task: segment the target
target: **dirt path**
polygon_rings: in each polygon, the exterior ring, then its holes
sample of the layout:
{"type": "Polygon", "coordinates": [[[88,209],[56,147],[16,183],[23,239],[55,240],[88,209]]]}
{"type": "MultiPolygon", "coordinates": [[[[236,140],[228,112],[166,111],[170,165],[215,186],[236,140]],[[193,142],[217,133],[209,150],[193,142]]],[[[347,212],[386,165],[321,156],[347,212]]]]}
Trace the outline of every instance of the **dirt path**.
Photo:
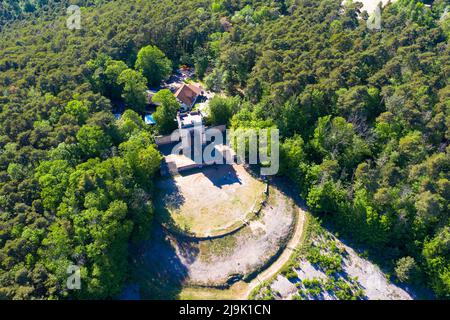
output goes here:
{"type": "Polygon", "coordinates": [[[293,252],[299,245],[302,239],[304,231],[304,227],[306,218],[306,212],[302,209],[298,207],[298,214],[296,226],[292,237],[282,254],[278,258],[278,259],[265,270],[261,273],[253,280],[249,284],[247,289],[244,293],[239,299],[246,300],[253,290],[264,281],[268,280],[277,274],[280,270],[289,260],[293,252]]]}

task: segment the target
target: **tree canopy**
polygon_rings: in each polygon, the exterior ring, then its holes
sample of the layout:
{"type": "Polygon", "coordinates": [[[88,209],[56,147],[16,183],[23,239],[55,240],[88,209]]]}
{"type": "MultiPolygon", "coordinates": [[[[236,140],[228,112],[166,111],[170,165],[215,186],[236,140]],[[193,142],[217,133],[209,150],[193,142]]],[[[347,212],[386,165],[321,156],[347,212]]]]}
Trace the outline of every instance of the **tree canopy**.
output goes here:
{"type": "Polygon", "coordinates": [[[153,102],[158,104],[156,111],[153,115],[158,127],[158,131],[163,134],[170,134],[173,130],[177,128],[176,115],[181,106],[180,104],[170,90],[165,89],[156,93],[152,98],[153,102]]]}
{"type": "Polygon", "coordinates": [[[150,86],[155,86],[159,85],[161,81],[166,79],[170,74],[172,70],[172,63],[158,47],[150,45],[142,48],[138,53],[135,68],[141,71],[146,78],[150,86]]]}
{"type": "MultiPolygon", "coordinates": [[[[450,19],[445,13],[447,0],[435,0],[430,8],[417,0],[399,0],[382,8],[382,30],[367,29],[367,15],[358,3],[329,0],[272,1],[264,0],[233,1],[225,0],[157,0],[77,1],[83,8],[82,30],[67,30],[65,11],[70,1],[5,1],[0,3],[0,255],[0,299],[18,299],[111,298],[120,293],[128,271],[128,243],[144,238],[153,216],[153,186],[161,157],[153,143],[154,130],[146,126],[140,114],[145,108],[147,85],[157,85],[168,76],[173,66],[184,64],[196,67],[196,75],[211,89],[229,97],[213,99],[210,118],[214,124],[228,123],[234,128],[278,128],[281,133],[281,174],[288,176],[299,188],[311,211],[333,225],[339,233],[365,248],[400,280],[430,287],[438,297],[450,298],[449,206],[450,192],[449,160],[450,88],[448,83],[450,19]],[[81,265],[81,273],[88,281],[80,292],[66,289],[67,266],[81,265]],[[118,121],[110,112],[123,102],[127,109],[118,121]]],[[[176,125],[174,120],[178,104],[171,93],[163,90],[156,98],[160,105],[154,115],[160,133],[169,133],[176,125]]]]}

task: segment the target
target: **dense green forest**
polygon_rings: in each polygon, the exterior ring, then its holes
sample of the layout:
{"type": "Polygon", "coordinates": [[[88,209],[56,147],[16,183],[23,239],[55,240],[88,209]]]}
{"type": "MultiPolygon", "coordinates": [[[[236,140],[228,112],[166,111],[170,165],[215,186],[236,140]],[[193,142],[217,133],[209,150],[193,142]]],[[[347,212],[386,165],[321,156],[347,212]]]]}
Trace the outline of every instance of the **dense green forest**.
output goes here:
{"type": "MultiPolygon", "coordinates": [[[[309,209],[337,229],[340,234],[367,248],[390,268],[398,281],[426,284],[440,297],[450,298],[450,259],[449,188],[450,88],[448,83],[450,62],[448,39],[450,32],[449,17],[444,14],[447,1],[435,1],[431,9],[419,1],[401,0],[386,7],[382,13],[382,31],[371,31],[357,14],[361,4],[347,3],[342,12],[337,1],[296,1],[291,5],[277,10],[284,16],[267,15],[263,23],[254,17],[258,11],[248,7],[233,15],[234,27],[223,38],[214,70],[204,79],[210,87],[227,91],[230,95],[243,94],[240,110],[228,121],[233,127],[248,128],[277,127],[282,135],[282,173],[290,177],[299,187],[309,209]]],[[[222,106],[232,110],[233,102],[222,106]]]]}
{"type": "MultiPolygon", "coordinates": [[[[167,76],[171,68],[183,63],[195,66],[196,74],[212,90],[225,92],[229,97],[216,99],[211,106],[211,122],[249,128],[278,127],[282,136],[282,174],[289,176],[298,186],[311,211],[333,225],[340,233],[367,248],[390,268],[396,280],[430,287],[441,298],[450,298],[449,145],[450,103],[448,38],[450,34],[449,18],[443,15],[447,1],[437,0],[430,9],[417,0],[400,0],[382,10],[382,30],[369,30],[366,25],[367,14],[360,13],[361,4],[348,3],[343,7],[336,0],[159,0],[79,1],[82,8],[82,30],[68,30],[58,1],[30,1],[1,1],[0,64],[0,298],[15,299],[108,298],[119,294],[128,274],[128,243],[144,239],[152,219],[153,184],[161,158],[153,143],[154,131],[166,132],[170,127],[149,128],[142,122],[142,89],[167,76]],[[66,289],[67,267],[72,264],[80,265],[83,279],[88,279],[79,292],[66,289]],[[117,122],[111,112],[117,101],[125,102],[129,108],[117,122]]],[[[162,123],[176,110],[173,99],[163,92],[159,98],[163,105],[158,111],[162,123]]]]}
{"type": "Polygon", "coordinates": [[[15,23],[20,20],[25,19],[31,19],[42,16],[49,18],[51,16],[55,17],[58,16],[65,15],[67,8],[71,5],[77,5],[81,7],[85,7],[98,5],[107,2],[106,0],[79,0],[75,1],[65,0],[0,0],[0,30],[4,29],[11,23],[15,23]]]}
{"type": "MultiPolygon", "coordinates": [[[[140,116],[132,110],[128,110],[118,122],[113,118],[111,101],[113,92],[103,92],[100,88],[95,66],[106,55],[117,68],[125,67],[123,78],[123,90],[128,90],[127,79],[142,79],[141,73],[133,69],[139,49],[150,43],[156,44],[175,62],[184,54],[190,54],[207,39],[209,34],[220,30],[220,22],[205,11],[201,14],[196,8],[210,8],[210,2],[188,1],[116,1],[102,6],[82,8],[82,29],[73,31],[66,29],[64,15],[56,19],[54,15],[25,19],[8,27],[0,34],[0,222],[0,296],[4,298],[101,298],[112,297],[119,293],[126,277],[129,241],[137,241],[146,236],[153,211],[151,195],[153,175],[159,167],[160,157],[153,144],[153,135],[140,116]],[[69,292],[66,288],[67,268],[71,264],[82,265],[82,277],[90,280],[82,285],[82,290],[69,292]]],[[[104,86],[108,81],[100,81],[104,86]]]]}

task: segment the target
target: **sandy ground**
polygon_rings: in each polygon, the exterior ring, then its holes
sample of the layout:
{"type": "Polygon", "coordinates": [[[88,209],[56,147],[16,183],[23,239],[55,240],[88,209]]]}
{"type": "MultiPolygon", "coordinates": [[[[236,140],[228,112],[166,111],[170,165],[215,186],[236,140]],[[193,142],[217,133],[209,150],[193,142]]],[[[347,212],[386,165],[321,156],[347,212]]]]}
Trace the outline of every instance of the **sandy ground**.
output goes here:
{"type": "Polygon", "coordinates": [[[255,207],[257,202],[262,200],[265,189],[265,184],[254,178],[241,165],[219,165],[205,168],[162,180],[157,183],[161,201],[157,206],[167,208],[171,218],[176,225],[182,229],[197,235],[206,236],[217,233],[228,228],[245,219],[255,207]]]}
{"type": "Polygon", "coordinates": [[[271,285],[272,289],[277,292],[286,300],[290,299],[296,292],[297,294],[297,287],[291,282],[288,279],[281,275],[277,275],[277,276],[271,285]]]}
{"type": "Polygon", "coordinates": [[[348,254],[348,256],[344,261],[344,269],[347,274],[352,277],[356,277],[363,288],[366,296],[370,300],[410,300],[414,298],[407,292],[401,288],[387,281],[385,274],[375,265],[369,261],[361,257],[351,248],[341,243],[348,254]]]}
{"type": "MultiPolygon", "coordinates": [[[[347,246],[337,239],[339,247],[344,247],[346,253],[343,264],[343,275],[342,279],[356,278],[359,285],[364,291],[365,298],[369,300],[412,300],[413,298],[409,293],[394,284],[388,282],[384,273],[379,268],[371,262],[361,257],[351,248],[347,246]]],[[[323,271],[318,269],[306,260],[302,260],[299,265],[295,270],[300,281],[318,279],[326,280],[327,276],[323,271]]],[[[297,293],[297,287],[282,275],[278,275],[270,285],[272,289],[280,294],[282,299],[291,299],[293,295],[297,293]]],[[[321,299],[328,300],[333,300],[337,298],[325,292],[321,299]]]]}
{"type": "MultiPolygon", "coordinates": [[[[285,239],[289,234],[294,222],[293,209],[288,207],[293,204],[288,202],[282,194],[274,190],[273,198],[269,205],[263,209],[260,220],[233,236],[227,236],[231,239],[221,239],[224,243],[219,252],[207,252],[212,249],[207,245],[200,248],[199,259],[191,260],[179,251],[180,258],[188,269],[188,283],[193,284],[216,284],[225,283],[230,276],[237,275],[246,275],[261,266],[276,254],[285,239]],[[225,246],[229,244],[228,248],[225,246]]],[[[209,241],[211,245],[217,240],[209,241]]]]}
{"type": "MultiPolygon", "coordinates": [[[[287,237],[293,233],[295,209],[293,201],[289,199],[279,191],[271,188],[269,200],[267,206],[263,208],[259,219],[235,234],[221,239],[197,242],[184,239],[169,234],[156,223],[151,239],[132,249],[132,264],[134,269],[132,279],[120,297],[122,299],[176,299],[183,290],[191,285],[223,285],[232,277],[238,275],[237,279],[258,269],[267,263],[280,249],[288,241],[287,237]]],[[[191,297],[198,297],[202,295],[212,298],[217,296],[238,299],[245,299],[247,295],[247,283],[240,281],[233,286],[233,290],[196,289],[184,293],[191,297]]],[[[275,271],[281,263],[279,258],[274,267],[269,267],[270,274],[275,271]]],[[[290,250],[281,255],[282,262],[290,254],[290,250]]],[[[298,238],[296,231],[294,237],[298,238]]],[[[267,269],[263,274],[268,274],[267,269]]]]}

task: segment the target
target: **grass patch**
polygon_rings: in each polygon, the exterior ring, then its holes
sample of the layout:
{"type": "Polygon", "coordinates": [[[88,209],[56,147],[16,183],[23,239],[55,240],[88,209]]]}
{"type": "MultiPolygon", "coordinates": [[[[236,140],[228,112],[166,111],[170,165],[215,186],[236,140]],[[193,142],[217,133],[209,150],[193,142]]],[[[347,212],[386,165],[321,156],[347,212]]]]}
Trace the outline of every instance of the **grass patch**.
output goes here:
{"type": "Polygon", "coordinates": [[[200,259],[206,262],[211,261],[212,258],[215,257],[225,256],[231,253],[237,244],[237,240],[235,235],[227,236],[223,238],[216,239],[209,241],[203,241],[199,243],[200,251],[200,259]]]}
{"type": "Polygon", "coordinates": [[[183,288],[179,294],[177,298],[181,300],[234,300],[239,299],[243,297],[249,285],[241,281],[235,284],[227,289],[219,289],[203,287],[196,287],[188,286],[183,288]]]}

